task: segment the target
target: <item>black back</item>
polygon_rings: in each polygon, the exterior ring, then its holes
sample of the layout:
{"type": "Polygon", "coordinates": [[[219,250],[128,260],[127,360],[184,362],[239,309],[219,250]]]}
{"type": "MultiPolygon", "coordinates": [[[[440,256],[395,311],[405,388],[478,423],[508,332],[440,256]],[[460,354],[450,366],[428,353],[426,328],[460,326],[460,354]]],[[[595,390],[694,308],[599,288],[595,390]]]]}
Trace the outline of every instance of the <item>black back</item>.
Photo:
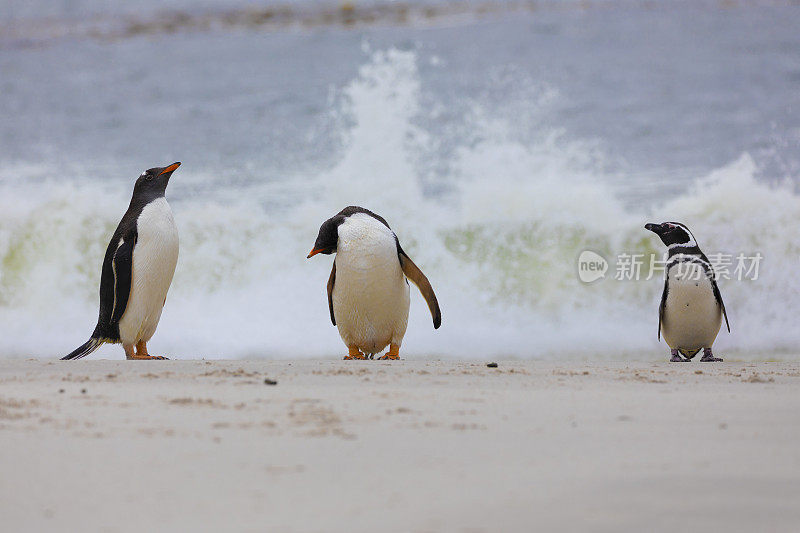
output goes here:
{"type": "Polygon", "coordinates": [[[123,217],[112,237],[106,251],[101,274],[99,319],[91,337],[103,339],[109,342],[119,342],[119,321],[127,306],[132,280],[133,251],[138,237],[137,225],[136,221],[144,206],[140,206],[136,209],[129,208],[123,217]]]}

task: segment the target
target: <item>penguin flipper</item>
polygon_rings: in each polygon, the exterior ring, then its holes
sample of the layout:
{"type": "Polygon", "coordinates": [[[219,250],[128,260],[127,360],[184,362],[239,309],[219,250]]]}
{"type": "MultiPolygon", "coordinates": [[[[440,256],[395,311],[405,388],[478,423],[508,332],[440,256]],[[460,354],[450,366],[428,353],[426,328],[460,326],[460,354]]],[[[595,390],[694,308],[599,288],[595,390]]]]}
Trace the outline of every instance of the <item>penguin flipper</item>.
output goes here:
{"type": "Polygon", "coordinates": [[[104,341],[100,339],[93,337],[69,354],[60,359],[63,360],[73,360],[82,358],[92,353],[104,343],[104,341]]]}
{"type": "Polygon", "coordinates": [[[138,235],[135,225],[122,235],[121,230],[124,218],[111,240],[106,252],[101,274],[100,289],[100,306],[98,322],[92,337],[102,339],[106,339],[110,342],[119,342],[118,323],[127,306],[127,302],[130,294],[132,275],[132,256],[138,235]]]}
{"type": "Polygon", "coordinates": [[[112,306],[111,319],[111,324],[117,324],[126,310],[131,290],[133,263],[133,252],[136,242],[136,236],[135,234],[130,238],[126,238],[118,248],[114,254],[112,263],[114,279],[114,301],[112,306]]]}
{"type": "Polygon", "coordinates": [[[665,281],[664,288],[659,308],[658,333],[658,340],[660,341],[661,338],[660,335],[662,324],[664,317],[668,292],[668,276],[666,276],[665,281]]]}
{"type": "Polygon", "coordinates": [[[714,295],[717,302],[720,305],[723,316],[725,320],[726,326],[729,333],[731,332],[730,327],[725,306],[721,296],[721,294],[715,279],[712,278],[711,281],[714,295]]]}
{"type": "Polygon", "coordinates": [[[405,253],[401,248],[398,253],[402,270],[406,277],[416,285],[425,299],[433,318],[434,329],[438,329],[441,324],[441,313],[437,299],[433,289],[428,279],[405,253]]]}
{"type": "Polygon", "coordinates": [[[336,322],[334,313],[332,295],[335,282],[336,272],[336,264],[334,259],[330,276],[327,285],[327,292],[330,315],[330,317],[333,325],[336,325],[336,322]]]}
{"type": "Polygon", "coordinates": [[[726,324],[727,330],[729,334],[731,332],[729,323],[725,307],[723,303],[721,303],[722,311],[726,324]]]}
{"type": "Polygon", "coordinates": [[[708,270],[707,270],[712,287],[713,293],[717,302],[721,308],[726,324],[728,332],[730,333],[730,327],[725,306],[721,296],[721,293],[716,282],[716,274],[711,263],[704,253],[701,252],[701,259],[705,261],[708,266],[708,270]]]}

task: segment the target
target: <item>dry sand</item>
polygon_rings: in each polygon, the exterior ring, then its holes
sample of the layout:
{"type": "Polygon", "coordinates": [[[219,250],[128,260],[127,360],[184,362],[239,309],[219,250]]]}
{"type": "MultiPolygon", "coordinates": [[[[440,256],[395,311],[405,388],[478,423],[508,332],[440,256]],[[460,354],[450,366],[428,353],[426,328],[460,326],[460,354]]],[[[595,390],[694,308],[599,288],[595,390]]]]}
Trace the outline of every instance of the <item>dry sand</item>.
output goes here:
{"type": "Polygon", "coordinates": [[[426,361],[145,361],[77,361],[0,361],[0,529],[4,531],[64,530],[115,531],[179,530],[400,532],[421,531],[800,531],[800,363],[725,363],[721,364],[501,362],[495,370],[480,362],[426,361]]]}

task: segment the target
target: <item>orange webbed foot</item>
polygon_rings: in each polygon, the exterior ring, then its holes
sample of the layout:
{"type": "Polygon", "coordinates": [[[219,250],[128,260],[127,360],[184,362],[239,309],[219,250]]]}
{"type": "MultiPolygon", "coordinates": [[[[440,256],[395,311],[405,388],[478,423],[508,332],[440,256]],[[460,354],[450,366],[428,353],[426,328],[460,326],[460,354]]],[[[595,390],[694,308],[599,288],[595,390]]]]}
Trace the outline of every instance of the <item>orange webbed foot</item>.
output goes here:
{"type": "Polygon", "coordinates": [[[384,356],[377,358],[380,360],[400,360],[399,351],[399,345],[391,344],[388,352],[384,356]]]}
{"type": "Polygon", "coordinates": [[[366,356],[356,347],[348,347],[350,353],[342,359],[346,360],[365,360],[366,356]]]}
{"type": "Polygon", "coordinates": [[[149,355],[147,349],[145,341],[141,341],[136,344],[135,351],[132,346],[122,345],[125,349],[126,355],[127,360],[167,360],[168,358],[161,356],[153,356],[149,355]]]}

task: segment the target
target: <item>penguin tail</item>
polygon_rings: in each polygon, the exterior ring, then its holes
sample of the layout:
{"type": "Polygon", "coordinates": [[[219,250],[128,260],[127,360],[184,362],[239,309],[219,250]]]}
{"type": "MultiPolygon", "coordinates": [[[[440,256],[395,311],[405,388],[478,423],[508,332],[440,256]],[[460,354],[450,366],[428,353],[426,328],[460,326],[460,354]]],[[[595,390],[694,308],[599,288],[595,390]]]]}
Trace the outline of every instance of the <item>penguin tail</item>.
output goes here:
{"type": "Polygon", "coordinates": [[[92,337],[85,343],[61,359],[62,360],[74,360],[82,358],[90,354],[100,347],[105,342],[101,339],[92,337]]]}

